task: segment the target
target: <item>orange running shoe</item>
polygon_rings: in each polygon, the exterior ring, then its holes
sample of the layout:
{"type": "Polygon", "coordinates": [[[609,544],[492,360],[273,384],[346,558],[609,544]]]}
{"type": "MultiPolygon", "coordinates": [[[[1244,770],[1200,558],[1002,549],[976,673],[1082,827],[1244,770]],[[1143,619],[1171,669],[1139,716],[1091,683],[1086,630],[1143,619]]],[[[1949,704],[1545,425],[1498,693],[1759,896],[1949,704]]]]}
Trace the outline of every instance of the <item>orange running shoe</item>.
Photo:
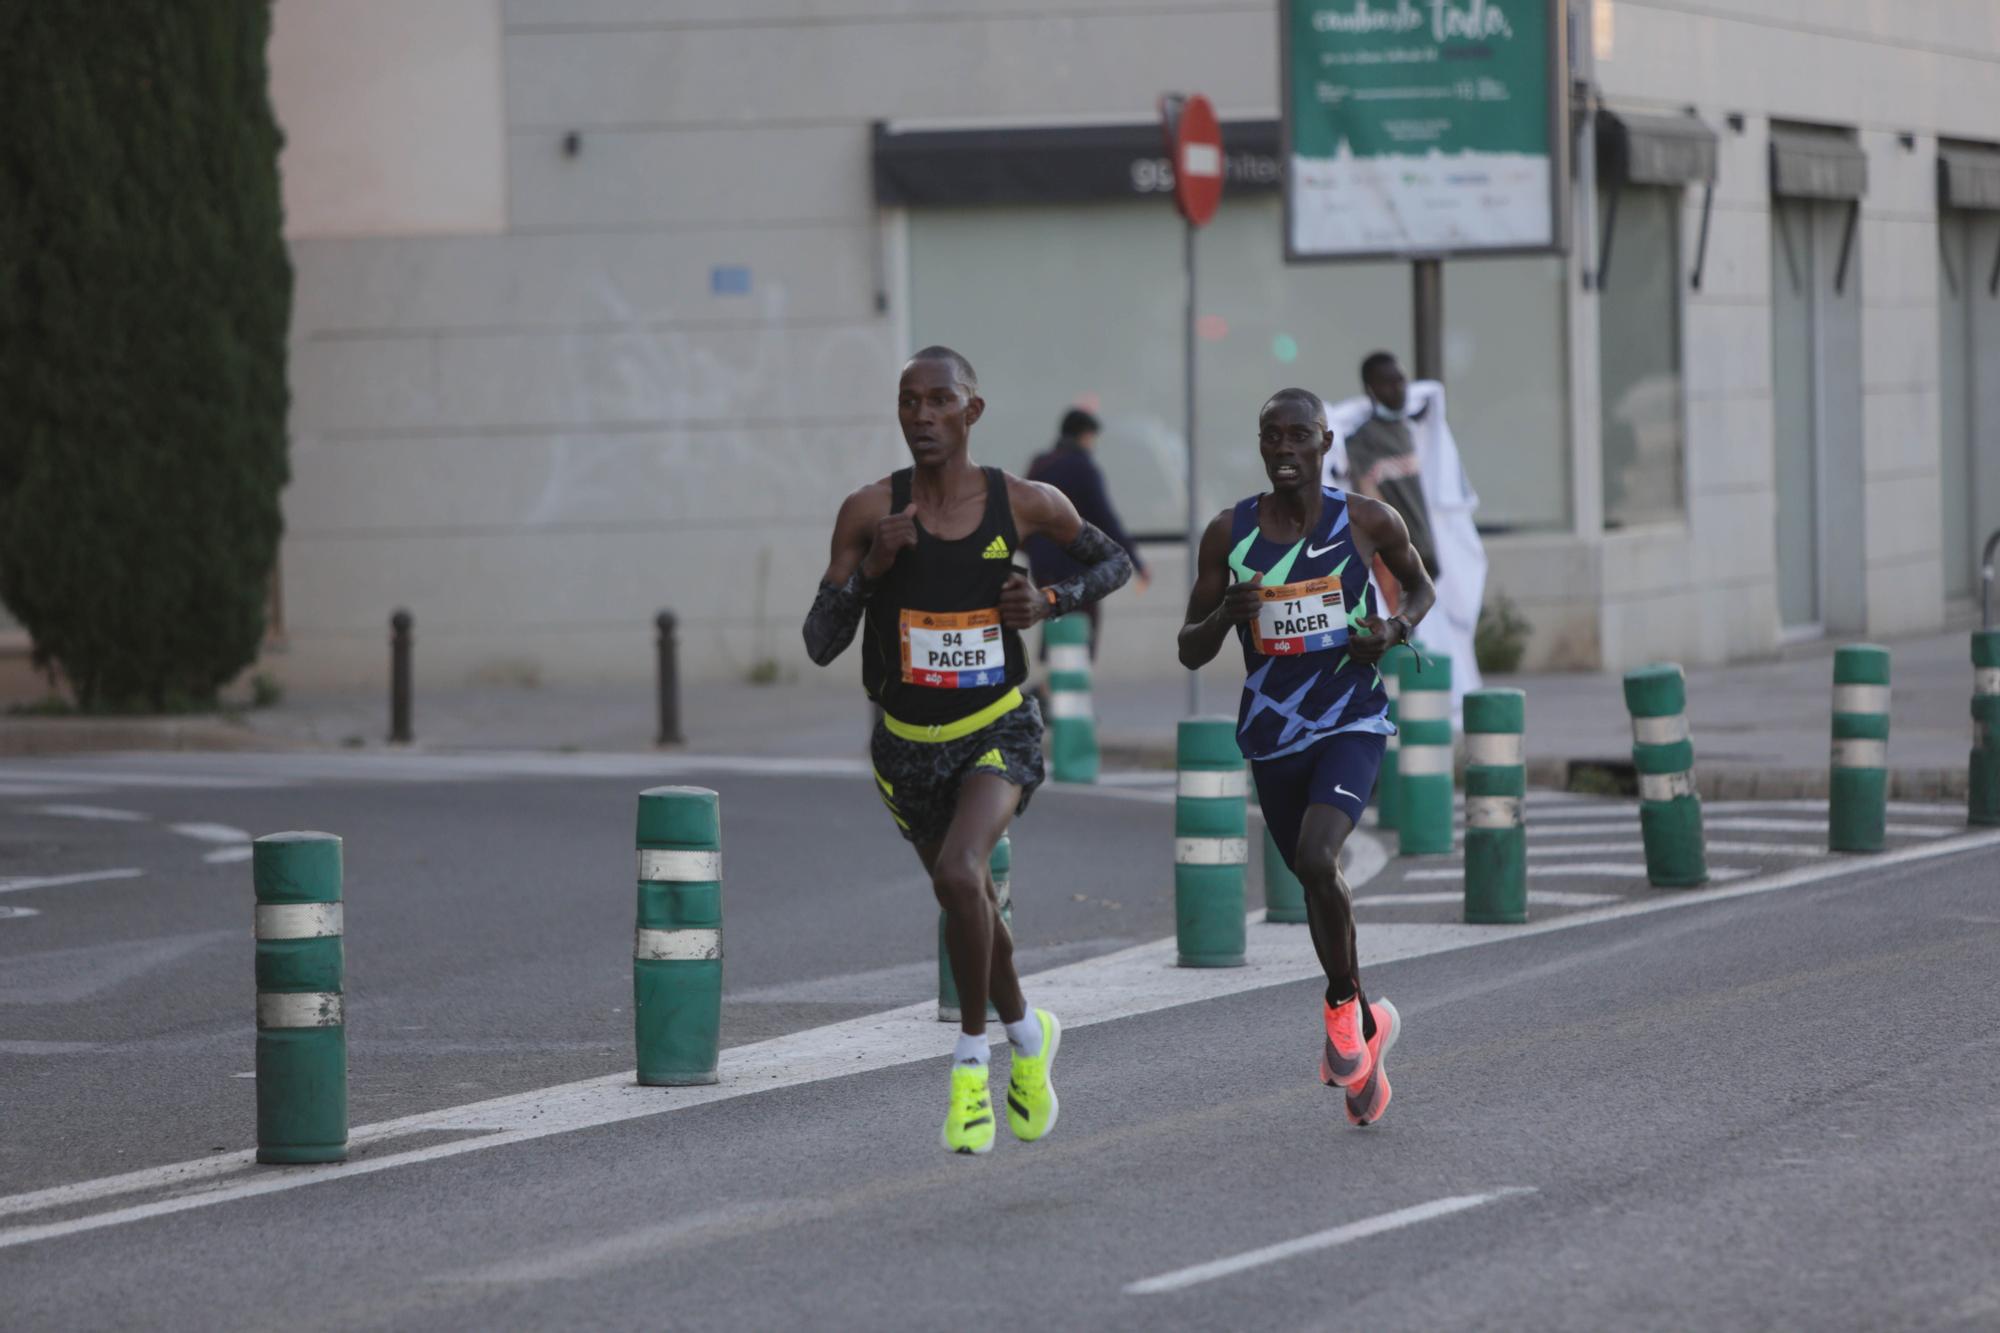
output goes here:
{"type": "Polygon", "coordinates": [[[1390,1103],[1391,1089],[1385,1066],[1386,1056],[1400,1034],[1400,1016],[1393,1004],[1384,998],[1370,1001],[1376,1029],[1375,1037],[1366,1044],[1370,1058],[1368,1075],[1360,1086],[1346,1090],[1345,1103],[1348,1119],[1359,1128],[1379,1119],[1390,1103]]]}
{"type": "Polygon", "coordinates": [[[1372,1071],[1372,1058],[1369,1047],[1363,1040],[1359,1004],[1356,999],[1351,998],[1337,1007],[1323,1002],[1325,1035],[1319,1076],[1325,1085],[1351,1091],[1359,1089],[1372,1071]]]}

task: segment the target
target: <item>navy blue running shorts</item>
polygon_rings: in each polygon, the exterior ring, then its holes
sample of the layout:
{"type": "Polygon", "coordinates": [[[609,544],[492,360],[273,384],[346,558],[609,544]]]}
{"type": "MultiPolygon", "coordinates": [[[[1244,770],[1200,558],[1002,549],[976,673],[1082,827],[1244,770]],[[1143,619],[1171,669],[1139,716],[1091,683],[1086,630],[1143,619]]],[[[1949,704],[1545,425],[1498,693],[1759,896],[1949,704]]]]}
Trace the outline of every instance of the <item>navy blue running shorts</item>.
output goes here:
{"type": "Polygon", "coordinates": [[[1288,867],[1295,867],[1295,853],[1307,806],[1314,804],[1333,805],[1358,825],[1374,788],[1386,747],[1386,736],[1364,732],[1340,732],[1327,737],[1299,751],[1276,759],[1252,761],[1257,797],[1268,828],[1288,867]]]}

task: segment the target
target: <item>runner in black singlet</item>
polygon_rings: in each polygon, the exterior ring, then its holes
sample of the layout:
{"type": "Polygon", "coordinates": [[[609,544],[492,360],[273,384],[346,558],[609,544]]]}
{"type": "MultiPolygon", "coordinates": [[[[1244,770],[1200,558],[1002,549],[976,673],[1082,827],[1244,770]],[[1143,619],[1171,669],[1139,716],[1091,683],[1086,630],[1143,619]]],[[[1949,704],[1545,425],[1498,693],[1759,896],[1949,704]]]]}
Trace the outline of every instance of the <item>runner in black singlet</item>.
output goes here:
{"type": "Polygon", "coordinates": [[[967,441],[985,406],[969,363],[946,347],[917,352],[902,372],[898,397],[899,422],[914,464],[848,496],[835,523],[831,557],[803,632],[814,662],[830,664],[861,627],[863,687],[884,712],[871,743],[876,785],[894,820],[929,872],[946,920],[947,949],[962,1003],[962,1032],[953,1058],[951,1107],[942,1134],[948,1151],[978,1154],[991,1150],[995,1125],[988,1094],[985,1016],[989,995],[1014,1049],[1008,1096],[1009,1125],[1023,1141],[1039,1139],[1054,1126],[1059,1108],[1048,1074],[1060,1041],[1060,1024],[1045,1010],[1027,1010],[988,867],[992,850],[1043,779],[1040,712],[1018,689],[1027,669],[1019,632],[1040,620],[1074,611],[1123,585],[1133,569],[1123,549],[1081,518],[1059,490],[972,463],[967,441]],[[1047,536],[1080,563],[1082,573],[1038,591],[1012,561],[1024,539],[1047,536]]]}

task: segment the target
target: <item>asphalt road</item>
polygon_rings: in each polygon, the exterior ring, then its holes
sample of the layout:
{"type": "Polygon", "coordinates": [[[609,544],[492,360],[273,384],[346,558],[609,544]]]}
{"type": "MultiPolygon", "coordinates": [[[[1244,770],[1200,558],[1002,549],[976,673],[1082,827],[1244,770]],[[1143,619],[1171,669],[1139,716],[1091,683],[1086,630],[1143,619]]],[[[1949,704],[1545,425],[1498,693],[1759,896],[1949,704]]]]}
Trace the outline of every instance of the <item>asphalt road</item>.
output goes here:
{"type": "Polygon", "coordinates": [[[707,1102],[670,1095],[602,1114],[590,1090],[554,1094],[578,1119],[478,1145],[481,1130],[417,1129],[359,1149],[346,1174],[296,1188],[284,1172],[217,1165],[217,1193],[155,1182],[130,1194],[19,1202],[22,1194],[248,1147],[252,1133],[249,874],[227,832],[325,826],[346,836],[352,1113],[356,1127],[628,1070],[632,799],[644,760],[446,761],[191,756],[0,765],[0,1272],[11,1328],[922,1327],[1006,1319],[1049,1327],[1710,1328],[2000,1328],[2000,1164],[2000,1000],[1989,980],[2000,933],[2000,845],[1961,851],[1950,811],[1904,809],[1891,859],[1815,856],[1810,809],[1712,809],[1711,841],[1768,849],[1710,855],[1729,875],[1707,892],[1667,895],[1622,875],[1629,810],[1594,802],[1538,801],[1535,845],[1603,849],[1539,859],[1534,927],[1455,928],[1450,860],[1387,863],[1359,892],[1368,978],[1408,1019],[1388,1118],[1357,1133],[1315,1078],[1315,986],[1295,928],[1253,936],[1253,949],[1288,960],[1270,972],[1185,974],[1128,945],[1171,934],[1165,789],[1046,793],[1020,829],[1016,857],[1017,928],[1029,963],[1077,1014],[1058,1067],[1064,1121],[1049,1142],[954,1160],[936,1148],[948,1028],[904,1018],[850,1077],[830,1055],[877,1014],[933,995],[934,911],[864,780],[846,773],[680,772],[724,793],[730,1050],[773,1074],[707,1102]],[[135,1201],[164,1211],[113,1225],[112,1210],[135,1201]],[[129,878],[31,883],[116,869],[129,878]]]}

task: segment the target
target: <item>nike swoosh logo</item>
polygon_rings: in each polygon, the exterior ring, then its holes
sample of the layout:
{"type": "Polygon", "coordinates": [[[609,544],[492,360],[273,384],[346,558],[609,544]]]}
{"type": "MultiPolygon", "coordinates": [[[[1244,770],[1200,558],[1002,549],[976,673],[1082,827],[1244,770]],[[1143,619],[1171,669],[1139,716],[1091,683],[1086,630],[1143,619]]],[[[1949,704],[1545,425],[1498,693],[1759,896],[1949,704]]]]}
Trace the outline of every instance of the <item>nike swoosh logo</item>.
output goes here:
{"type": "Polygon", "coordinates": [[[1306,553],[1309,558],[1316,558],[1333,550],[1343,543],[1344,539],[1338,539],[1324,547],[1314,547],[1308,546],[1306,553]]]}
{"type": "Polygon", "coordinates": [[[1335,790],[1336,794],[1346,796],[1352,799],[1358,799],[1358,795],[1347,790],[1339,784],[1336,784],[1335,790]]]}

